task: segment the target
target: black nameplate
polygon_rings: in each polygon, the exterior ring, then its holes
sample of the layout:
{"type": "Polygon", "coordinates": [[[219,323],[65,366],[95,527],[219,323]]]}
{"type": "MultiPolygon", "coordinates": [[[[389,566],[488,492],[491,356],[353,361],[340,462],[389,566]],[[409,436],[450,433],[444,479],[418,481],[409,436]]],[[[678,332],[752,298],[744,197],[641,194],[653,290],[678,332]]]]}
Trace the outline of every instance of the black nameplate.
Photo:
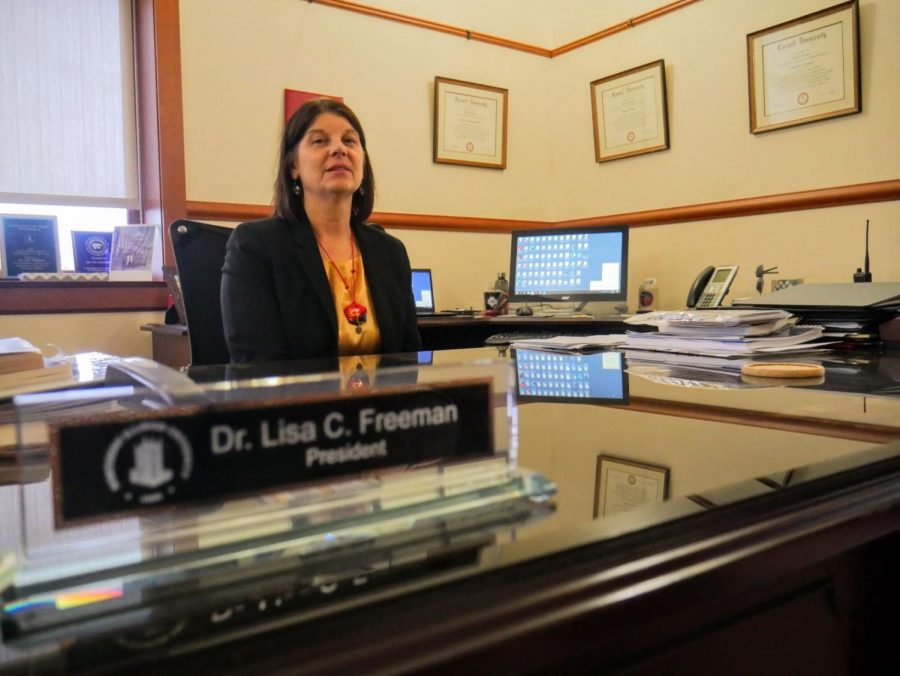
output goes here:
{"type": "Polygon", "coordinates": [[[117,415],[83,421],[62,422],[50,430],[57,520],[60,524],[182,503],[217,499],[439,459],[455,460],[494,454],[491,406],[491,387],[489,381],[468,381],[459,383],[407,387],[324,399],[295,398],[241,405],[221,405],[124,417],[117,415]]]}

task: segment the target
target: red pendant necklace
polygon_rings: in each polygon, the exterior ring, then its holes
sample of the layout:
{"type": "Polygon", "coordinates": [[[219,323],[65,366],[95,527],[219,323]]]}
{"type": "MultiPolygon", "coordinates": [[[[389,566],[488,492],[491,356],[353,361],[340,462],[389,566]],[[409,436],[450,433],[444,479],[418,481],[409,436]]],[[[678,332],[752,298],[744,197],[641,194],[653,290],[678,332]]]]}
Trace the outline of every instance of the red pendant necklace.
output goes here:
{"type": "Polygon", "coordinates": [[[351,283],[349,284],[333,258],[318,238],[317,243],[326,256],[333,267],[338,274],[347,292],[351,299],[351,303],[343,308],[343,312],[348,322],[356,326],[356,333],[361,333],[362,329],[361,324],[366,323],[368,309],[363,305],[357,302],[356,293],[356,274],[354,238],[351,235],[351,283]]]}

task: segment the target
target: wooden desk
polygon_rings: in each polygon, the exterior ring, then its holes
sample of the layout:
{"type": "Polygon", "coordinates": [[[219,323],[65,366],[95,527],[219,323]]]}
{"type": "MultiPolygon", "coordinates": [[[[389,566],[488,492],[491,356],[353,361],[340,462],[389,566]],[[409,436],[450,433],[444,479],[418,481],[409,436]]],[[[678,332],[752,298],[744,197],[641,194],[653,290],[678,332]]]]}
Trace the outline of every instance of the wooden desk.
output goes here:
{"type": "Polygon", "coordinates": [[[191,360],[190,347],[186,325],[181,324],[171,325],[154,323],[141,326],[141,331],[147,331],[151,334],[152,356],[153,360],[170,367],[178,369],[189,365],[191,360]]]}
{"type": "MultiPolygon", "coordinates": [[[[569,333],[585,335],[593,335],[624,332],[624,325],[619,317],[587,318],[563,317],[519,317],[512,315],[497,317],[473,316],[457,316],[426,318],[419,319],[418,324],[424,350],[437,350],[482,347],[489,336],[500,333],[510,333],[518,331],[531,331],[569,333]]],[[[190,363],[190,351],[187,327],[182,325],[148,324],[140,328],[145,331],[149,331],[152,336],[153,359],[174,368],[180,368],[190,363]]]]}
{"type": "MultiPolygon", "coordinates": [[[[243,617],[232,624],[212,624],[207,617],[222,614],[221,599],[199,585],[174,587],[185,603],[167,619],[147,612],[146,629],[117,636],[113,617],[95,630],[108,638],[92,649],[87,632],[81,655],[87,664],[109,673],[150,674],[343,673],[610,673],[649,676],[662,673],[721,674],[839,674],[900,673],[900,660],[893,638],[900,585],[900,398],[896,394],[898,356],[834,355],[821,385],[785,388],[676,385],[627,371],[629,400],[613,407],[576,401],[521,402],[515,414],[519,464],[546,474],[558,487],[554,515],[499,538],[454,569],[428,570],[429,577],[403,578],[366,594],[365,586],[307,588],[309,606],[276,607],[283,591],[296,592],[288,570],[283,589],[267,575],[242,598],[243,617]],[[594,517],[597,455],[667,466],[671,473],[670,500],[625,514],[594,517]]],[[[0,673],[29,673],[23,665],[65,666],[69,644],[51,634],[45,643],[6,639],[0,645],[0,673]]],[[[419,371],[458,365],[461,358],[497,358],[496,349],[437,352],[419,371]]],[[[9,539],[26,520],[14,518],[0,533],[0,549],[14,549],[9,539]]],[[[19,504],[19,497],[0,486],[0,507],[19,504]]],[[[145,592],[148,605],[166,590],[160,584],[145,592]]],[[[63,532],[77,548],[86,543],[63,532]]],[[[423,556],[423,565],[435,566],[438,560],[423,556]]],[[[321,565],[324,582],[333,569],[321,565]]],[[[577,359],[604,359],[602,354],[577,359]]]]}
{"type": "Polygon", "coordinates": [[[576,335],[594,335],[624,332],[623,318],[617,317],[587,318],[571,317],[519,317],[515,315],[494,317],[473,316],[422,318],[418,321],[419,330],[422,337],[424,349],[433,350],[483,347],[487,338],[495,334],[534,331],[538,332],[565,333],[576,335]]]}

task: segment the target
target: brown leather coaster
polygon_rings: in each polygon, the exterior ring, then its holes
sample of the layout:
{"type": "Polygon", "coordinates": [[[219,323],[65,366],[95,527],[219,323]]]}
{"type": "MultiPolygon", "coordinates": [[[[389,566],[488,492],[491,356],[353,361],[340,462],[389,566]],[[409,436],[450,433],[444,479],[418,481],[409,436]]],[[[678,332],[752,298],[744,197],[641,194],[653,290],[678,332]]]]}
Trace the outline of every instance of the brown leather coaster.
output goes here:
{"type": "Polygon", "coordinates": [[[742,366],[741,371],[743,375],[765,378],[815,378],[824,376],[825,370],[821,364],[807,363],[781,362],[752,362],[742,366]]]}

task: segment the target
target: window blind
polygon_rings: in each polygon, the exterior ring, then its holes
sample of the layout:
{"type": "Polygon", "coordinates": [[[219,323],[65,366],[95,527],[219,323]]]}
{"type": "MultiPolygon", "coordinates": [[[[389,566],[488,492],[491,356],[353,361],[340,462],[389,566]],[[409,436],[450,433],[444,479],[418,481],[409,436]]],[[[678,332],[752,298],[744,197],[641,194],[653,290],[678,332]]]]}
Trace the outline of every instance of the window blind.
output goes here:
{"type": "Polygon", "coordinates": [[[10,202],[139,208],[138,186],[132,6],[130,0],[0,0],[0,187],[0,201],[10,202]]]}

